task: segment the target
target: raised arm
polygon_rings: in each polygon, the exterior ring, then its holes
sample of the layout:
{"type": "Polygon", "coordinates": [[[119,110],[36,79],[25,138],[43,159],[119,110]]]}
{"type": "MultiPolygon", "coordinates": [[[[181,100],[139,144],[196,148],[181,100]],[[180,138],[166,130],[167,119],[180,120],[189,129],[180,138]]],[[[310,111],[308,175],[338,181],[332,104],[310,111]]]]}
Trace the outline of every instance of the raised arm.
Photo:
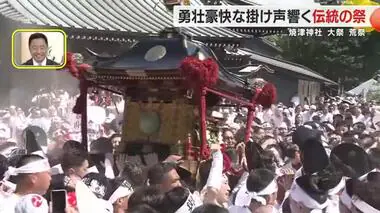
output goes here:
{"type": "Polygon", "coordinates": [[[204,203],[210,203],[217,204],[217,194],[219,190],[221,187],[223,179],[223,155],[220,149],[220,145],[213,145],[211,146],[212,156],[212,163],[209,175],[206,184],[205,188],[206,192],[204,198],[204,203]]]}

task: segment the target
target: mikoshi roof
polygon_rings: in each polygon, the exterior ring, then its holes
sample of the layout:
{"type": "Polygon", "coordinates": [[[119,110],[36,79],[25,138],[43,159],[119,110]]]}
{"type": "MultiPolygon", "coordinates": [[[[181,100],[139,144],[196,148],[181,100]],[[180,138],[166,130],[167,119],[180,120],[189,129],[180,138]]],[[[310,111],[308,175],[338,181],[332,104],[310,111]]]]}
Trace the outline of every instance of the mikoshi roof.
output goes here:
{"type": "Polygon", "coordinates": [[[201,59],[212,58],[216,60],[219,66],[219,79],[217,87],[225,91],[240,94],[247,98],[251,98],[252,90],[246,80],[240,77],[240,76],[229,71],[220,63],[211,49],[201,42],[187,39],[181,35],[176,35],[169,38],[165,37],[147,38],[141,40],[130,49],[123,53],[117,56],[108,58],[97,57],[93,65],[94,73],[90,73],[88,79],[104,85],[116,79],[120,81],[127,80],[135,80],[142,79],[146,77],[155,77],[159,78],[166,77],[174,77],[174,79],[182,79],[179,70],[182,60],[188,56],[195,56],[201,59]]]}
{"type": "MultiPolygon", "coordinates": [[[[27,24],[33,24],[50,27],[57,27],[81,29],[121,32],[140,33],[149,35],[156,34],[162,30],[173,27],[172,13],[161,0],[32,0],[0,0],[0,14],[8,18],[27,24]]],[[[201,37],[224,38],[231,38],[242,39],[247,37],[247,36],[225,28],[181,28],[184,34],[197,38],[201,37]]],[[[192,0],[191,4],[195,6],[203,5],[200,0],[192,0]]]]}
{"type": "MultiPolygon", "coordinates": [[[[337,83],[325,77],[314,71],[309,68],[302,65],[284,60],[276,58],[262,54],[246,48],[240,48],[235,52],[231,52],[231,54],[246,55],[250,55],[250,58],[256,61],[274,66],[288,70],[298,74],[312,78],[322,82],[327,83],[325,84],[337,85],[337,83]]],[[[229,53],[228,50],[227,53],[229,53]]]]}

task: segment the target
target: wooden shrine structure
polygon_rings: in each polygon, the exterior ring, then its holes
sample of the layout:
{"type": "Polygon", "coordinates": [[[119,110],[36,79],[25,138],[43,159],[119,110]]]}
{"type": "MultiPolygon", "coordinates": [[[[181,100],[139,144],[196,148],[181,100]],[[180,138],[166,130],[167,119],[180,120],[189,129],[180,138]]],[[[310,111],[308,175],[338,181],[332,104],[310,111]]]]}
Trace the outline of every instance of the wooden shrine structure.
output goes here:
{"type": "MultiPolygon", "coordinates": [[[[75,55],[69,55],[70,60],[67,66],[71,73],[80,79],[81,94],[74,109],[76,113],[81,113],[83,121],[87,121],[86,110],[86,100],[88,88],[95,87],[121,94],[127,99],[124,117],[123,139],[126,143],[130,142],[147,141],[153,143],[167,143],[173,145],[179,140],[187,139],[194,127],[194,122],[200,122],[201,135],[199,159],[208,158],[209,153],[206,138],[206,128],[207,99],[225,98],[249,109],[245,141],[250,138],[250,129],[254,116],[254,107],[257,102],[265,106],[269,106],[274,102],[276,92],[274,87],[262,80],[254,81],[254,75],[248,76],[239,76],[225,69],[211,49],[201,42],[192,40],[172,29],[162,32],[161,36],[156,38],[146,38],[135,44],[131,49],[120,55],[106,58],[93,53],[97,60],[91,65],[83,64],[76,64],[75,55]]],[[[87,133],[86,122],[82,123],[82,142],[87,144],[87,133]]]]}

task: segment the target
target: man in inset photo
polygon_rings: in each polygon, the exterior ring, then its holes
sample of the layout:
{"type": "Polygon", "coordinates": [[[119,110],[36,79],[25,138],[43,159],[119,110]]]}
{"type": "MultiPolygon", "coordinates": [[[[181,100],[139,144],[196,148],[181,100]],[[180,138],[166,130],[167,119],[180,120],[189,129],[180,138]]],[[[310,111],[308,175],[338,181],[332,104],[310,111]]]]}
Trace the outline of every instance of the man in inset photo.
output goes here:
{"type": "Polygon", "coordinates": [[[48,50],[49,49],[47,37],[44,34],[40,33],[33,33],[29,38],[29,43],[28,41],[29,46],[29,50],[32,57],[32,58],[25,62],[23,65],[42,66],[55,66],[60,65],[54,61],[47,58],[48,50]]]}

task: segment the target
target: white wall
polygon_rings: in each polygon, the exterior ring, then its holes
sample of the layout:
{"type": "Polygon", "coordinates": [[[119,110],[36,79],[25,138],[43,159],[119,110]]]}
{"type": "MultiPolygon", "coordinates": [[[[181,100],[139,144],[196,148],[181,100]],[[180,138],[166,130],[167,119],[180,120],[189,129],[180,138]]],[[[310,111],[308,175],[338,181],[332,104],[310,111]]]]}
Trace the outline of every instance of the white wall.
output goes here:
{"type": "MultiPolygon", "coordinates": [[[[62,33],[58,32],[41,32],[46,35],[48,39],[49,46],[52,50],[48,58],[58,63],[63,63],[64,49],[64,36],[62,33]]],[[[36,32],[18,32],[16,34],[15,42],[20,41],[22,45],[15,45],[15,47],[19,46],[20,50],[20,51],[15,50],[16,56],[16,62],[17,64],[22,63],[30,59],[31,57],[28,44],[30,35],[36,32]],[[18,57],[17,58],[17,53],[20,53],[18,57]],[[16,39],[17,37],[20,39],[16,39]]]]}

